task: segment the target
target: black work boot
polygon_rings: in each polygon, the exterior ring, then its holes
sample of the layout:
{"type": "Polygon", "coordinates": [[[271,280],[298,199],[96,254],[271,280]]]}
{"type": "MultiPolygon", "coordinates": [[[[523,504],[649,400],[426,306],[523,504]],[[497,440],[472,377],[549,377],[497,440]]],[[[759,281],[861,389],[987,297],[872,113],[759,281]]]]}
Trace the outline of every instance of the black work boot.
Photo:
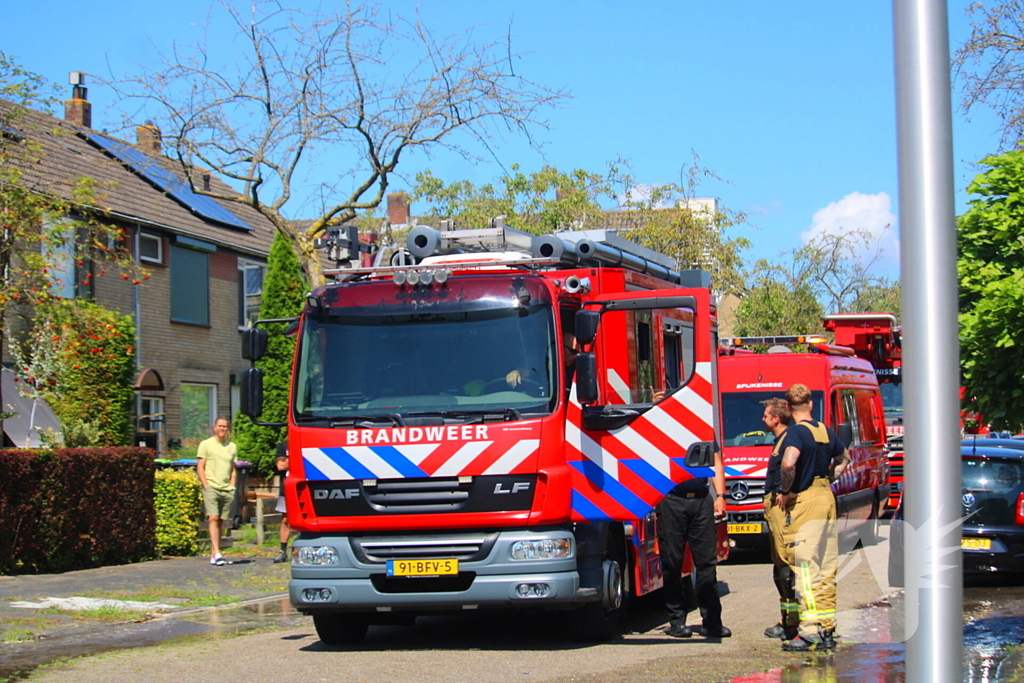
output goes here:
{"type": "Polygon", "coordinates": [[[690,638],[693,634],[693,629],[689,627],[683,622],[675,622],[670,624],[670,628],[665,631],[666,634],[672,637],[681,638],[690,638]]]}

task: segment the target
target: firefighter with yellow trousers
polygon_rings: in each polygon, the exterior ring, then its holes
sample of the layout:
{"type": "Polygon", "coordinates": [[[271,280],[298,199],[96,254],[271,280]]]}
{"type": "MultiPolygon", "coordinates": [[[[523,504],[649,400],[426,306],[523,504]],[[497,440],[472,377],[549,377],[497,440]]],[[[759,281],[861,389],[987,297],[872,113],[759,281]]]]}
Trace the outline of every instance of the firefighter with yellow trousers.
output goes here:
{"type": "Polygon", "coordinates": [[[774,447],[768,461],[764,504],[766,521],[770,532],[770,547],[773,566],[773,579],[780,597],[780,622],[764,630],[765,637],[788,640],[797,636],[799,623],[799,604],[795,595],[792,571],[787,559],[792,538],[786,533],[788,528],[785,524],[785,511],[775,502],[781,491],[781,464],[787,428],[791,423],[791,411],[788,403],[780,398],[772,398],[763,402],[765,407],[762,420],[767,430],[775,436],[774,447]]]}
{"type": "Polygon", "coordinates": [[[781,465],[781,494],[775,499],[785,513],[785,532],[791,540],[787,559],[793,572],[800,613],[799,633],[795,637],[783,642],[783,649],[789,651],[829,650],[835,648],[836,602],[836,581],[838,566],[837,514],[835,497],[830,487],[831,482],[842,475],[850,460],[847,450],[834,431],[813,419],[811,393],[804,384],[793,384],[785,394],[792,413],[792,425],[787,429],[781,465]]]}

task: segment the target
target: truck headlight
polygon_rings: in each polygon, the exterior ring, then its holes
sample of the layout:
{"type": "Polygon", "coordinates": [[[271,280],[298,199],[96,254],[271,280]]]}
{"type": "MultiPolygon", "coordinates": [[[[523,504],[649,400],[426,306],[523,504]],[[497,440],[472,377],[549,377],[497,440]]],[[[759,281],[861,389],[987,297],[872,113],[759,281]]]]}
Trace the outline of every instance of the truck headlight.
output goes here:
{"type": "Polygon", "coordinates": [[[322,566],[329,566],[339,564],[340,558],[335,548],[328,546],[306,546],[298,549],[294,556],[294,562],[299,565],[322,566]]]}
{"type": "Polygon", "coordinates": [[[545,560],[570,557],[572,552],[572,544],[570,539],[566,538],[530,540],[517,541],[511,545],[511,559],[516,560],[545,560]]]}

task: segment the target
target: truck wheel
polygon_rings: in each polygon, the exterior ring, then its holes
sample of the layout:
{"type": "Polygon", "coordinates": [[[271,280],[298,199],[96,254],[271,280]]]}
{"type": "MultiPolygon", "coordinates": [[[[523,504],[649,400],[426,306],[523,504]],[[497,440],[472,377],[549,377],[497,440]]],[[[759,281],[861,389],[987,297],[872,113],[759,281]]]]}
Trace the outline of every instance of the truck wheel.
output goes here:
{"type": "Polygon", "coordinates": [[[878,492],[876,490],[873,500],[868,520],[858,529],[858,534],[860,538],[862,547],[867,547],[876,545],[879,538],[879,528],[880,524],[879,513],[879,508],[880,504],[878,492]]]}
{"type": "Polygon", "coordinates": [[[602,642],[610,640],[617,634],[624,616],[626,599],[625,563],[618,559],[605,559],[603,565],[604,594],[601,600],[586,604],[582,608],[570,613],[570,626],[574,639],[586,642],[602,642]]]}
{"type": "Polygon", "coordinates": [[[363,641],[369,626],[369,620],[366,615],[356,614],[314,614],[313,619],[315,628],[318,636],[323,643],[331,646],[357,644],[363,641]]]}

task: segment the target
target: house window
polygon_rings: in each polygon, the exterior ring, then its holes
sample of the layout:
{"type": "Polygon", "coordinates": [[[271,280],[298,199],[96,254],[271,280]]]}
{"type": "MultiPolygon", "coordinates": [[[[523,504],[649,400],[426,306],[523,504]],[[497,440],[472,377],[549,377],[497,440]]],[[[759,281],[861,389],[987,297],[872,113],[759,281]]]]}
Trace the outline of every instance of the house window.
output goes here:
{"type": "Polygon", "coordinates": [[[213,434],[212,427],[216,419],[216,408],[217,404],[216,385],[210,384],[188,383],[181,383],[181,439],[195,439],[202,440],[207,438],[213,434]]]}
{"type": "Polygon", "coordinates": [[[172,245],[170,249],[171,263],[170,279],[171,283],[171,321],[204,325],[209,325],[209,254],[203,252],[172,245]]]}
{"type": "Polygon", "coordinates": [[[138,237],[139,250],[139,259],[143,261],[162,264],[163,260],[162,245],[163,239],[157,236],[144,233],[140,233],[138,237]]]}
{"type": "Polygon", "coordinates": [[[264,264],[239,259],[238,264],[239,275],[238,280],[238,327],[251,327],[252,323],[259,318],[259,312],[266,268],[264,264]]]}
{"type": "Polygon", "coordinates": [[[45,229],[44,253],[48,274],[50,293],[56,297],[72,299],[79,295],[78,280],[81,274],[77,263],[78,251],[76,243],[78,224],[75,219],[65,218],[48,223],[45,229]]]}

